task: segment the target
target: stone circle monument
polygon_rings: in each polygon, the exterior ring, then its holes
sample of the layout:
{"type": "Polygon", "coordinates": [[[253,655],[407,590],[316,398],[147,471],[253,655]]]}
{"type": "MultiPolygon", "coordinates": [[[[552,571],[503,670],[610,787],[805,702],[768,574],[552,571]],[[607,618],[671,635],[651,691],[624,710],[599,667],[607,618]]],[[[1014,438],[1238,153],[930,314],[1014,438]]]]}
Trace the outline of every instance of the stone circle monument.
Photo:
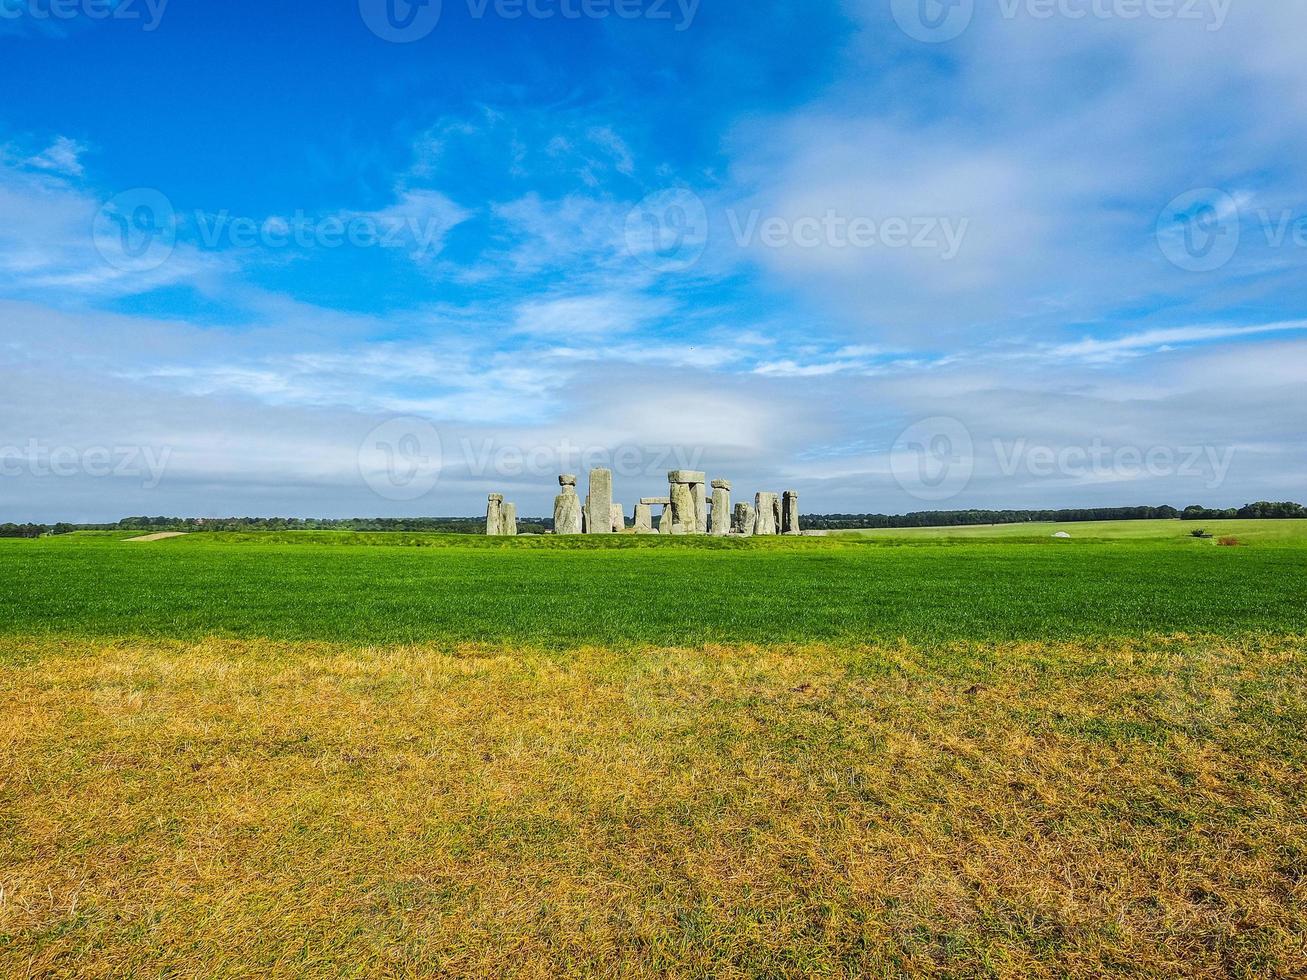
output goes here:
{"type": "MultiPolygon", "coordinates": [[[[676,469],[668,473],[669,493],[663,497],[642,497],[634,509],[631,531],[643,535],[704,535],[746,537],[802,534],[797,491],[757,492],[752,505],[744,501],[731,507],[732,482],[723,478],[708,481],[706,472],[676,469]],[[656,506],[662,509],[655,521],[653,510],[656,506]]],[[[559,477],[560,492],[554,503],[554,534],[565,535],[625,533],[628,529],[622,505],[613,501],[613,473],[607,469],[592,469],[588,477],[588,494],[582,503],[577,490],[578,476],[566,473],[559,477]]],[[[485,534],[513,536],[517,534],[516,505],[505,502],[502,494],[490,494],[485,534]]]]}

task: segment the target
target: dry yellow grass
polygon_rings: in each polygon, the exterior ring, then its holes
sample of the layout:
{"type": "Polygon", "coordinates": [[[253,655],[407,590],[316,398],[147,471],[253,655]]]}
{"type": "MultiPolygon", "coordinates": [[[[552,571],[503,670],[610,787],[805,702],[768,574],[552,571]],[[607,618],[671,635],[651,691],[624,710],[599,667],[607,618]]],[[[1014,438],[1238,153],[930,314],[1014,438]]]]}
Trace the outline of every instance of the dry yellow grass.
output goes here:
{"type": "Polygon", "coordinates": [[[1137,644],[671,650],[632,652],[388,648],[363,651],[301,644],[2,641],[0,657],[0,977],[852,976],[913,974],[1091,977],[1131,971],[1160,976],[1303,976],[1307,971],[1306,641],[1293,638],[1236,641],[1172,637],[1137,644]]]}

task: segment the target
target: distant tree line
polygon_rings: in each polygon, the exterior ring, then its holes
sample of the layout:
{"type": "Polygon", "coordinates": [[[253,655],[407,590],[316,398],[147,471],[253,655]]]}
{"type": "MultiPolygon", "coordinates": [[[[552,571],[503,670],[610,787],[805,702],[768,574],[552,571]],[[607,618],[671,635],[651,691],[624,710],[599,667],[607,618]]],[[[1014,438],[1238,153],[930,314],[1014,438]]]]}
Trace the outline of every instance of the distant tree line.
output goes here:
{"type": "Polygon", "coordinates": [[[1089,521],[1172,520],[1180,518],[1182,512],[1171,506],[1155,507],[1129,507],[1085,509],[1039,510],[973,510],[916,512],[903,515],[862,514],[811,515],[800,518],[804,529],[822,530],[967,526],[1028,523],[1064,523],[1089,521]]]}
{"type": "Polygon", "coordinates": [[[1307,508],[1292,502],[1279,503],[1257,502],[1238,508],[1212,510],[1195,505],[1181,511],[1171,506],[1044,510],[974,510],[918,512],[900,515],[865,514],[809,515],[801,518],[805,529],[822,530],[967,526],[1030,523],[1064,523],[1098,521],[1255,519],[1307,519],[1307,508]]]}
{"type": "Polygon", "coordinates": [[[51,532],[51,528],[45,525],[4,523],[0,525],[0,538],[35,538],[51,532]]]}
{"type": "MultiPolygon", "coordinates": [[[[258,517],[200,518],[155,517],[138,516],[126,518],[114,524],[102,525],[85,525],[86,529],[208,532],[326,530],[359,531],[397,531],[443,533],[484,534],[486,517],[458,518],[363,518],[341,519],[258,517]]],[[[520,532],[531,533],[552,529],[552,520],[523,519],[518,522],[520,532]]]]}
{"type": "MultiPolygon", "coordinates": [[[[1193,504],[1182,511],[1170,506],[1043,510],[974,510],[916,512],[902,515],[860,514],[805,515],[800,520],[805,529],[823,530],[968,526],[1031,523],[1065,523],[1095,521],[1166,520],[1207,521],[1226,519],[1307,519],[1307,508],[1295,502],[1259,502],[1232,509],[1211,509],[1193,504]]],[[[0,538],[31,537],[85,530],[185,531],[190,532],[327,530],[360,531],[400,531],[463,534],[483,534],[486,518],[370,518],[332,519],[264,517],[196,518],[133,516],[108,524],[0,524],[0,538]]],[[[518,523],[520,534],[540,534],[553,531],[553,519],[521,518],[518,523]]]]}
{"type": "Polygon", "coordinates": [[[1292,502],[1279,502],[1275,503],[1263,501],[1248,504],[1238,509],[1210,509],[1197,505],[1186,507],[1180,516],[1187,521],[1201,521],[1223,519],[1300,519],[1307,518],[1307,508],[1300,504],[1292,502]]]}

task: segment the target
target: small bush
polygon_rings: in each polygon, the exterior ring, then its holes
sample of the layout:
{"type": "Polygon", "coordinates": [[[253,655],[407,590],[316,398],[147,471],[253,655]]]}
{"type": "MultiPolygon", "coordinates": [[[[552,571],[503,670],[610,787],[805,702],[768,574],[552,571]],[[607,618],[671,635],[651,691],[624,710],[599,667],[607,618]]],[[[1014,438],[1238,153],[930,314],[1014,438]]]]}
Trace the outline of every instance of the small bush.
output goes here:
{"type": "Polygon", "coordinates": [[[1231,536],[1224,536],[1219,539],[1218,545],[1224,547],[1237,547],[1241,545],[1240,541],[1237,537],[1231,536]]]}

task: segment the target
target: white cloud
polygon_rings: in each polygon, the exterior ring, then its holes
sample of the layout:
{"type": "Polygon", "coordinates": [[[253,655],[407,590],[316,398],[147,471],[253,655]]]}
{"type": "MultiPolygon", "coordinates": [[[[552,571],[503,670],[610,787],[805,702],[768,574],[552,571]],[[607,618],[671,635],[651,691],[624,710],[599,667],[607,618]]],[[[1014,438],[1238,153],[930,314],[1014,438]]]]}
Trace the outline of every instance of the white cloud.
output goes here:
{"type": "Polygon", "coordinates": [[[827,94],[794,112],[743,121],[729,141],[736,208],[791,220],[834,212],[842,218],[948,218],[969,222],[962,248],[951,261],[932,248],[753,247],[746,259],[829,313],[874,338],[974,331],[997,335],[1025,325],[1051,326],[1096,319],[1141,302],[1211,309],[1239,292],[1284,303],[1307,301],[1304,250],[1268,248],[1259,235],[1248,235],[1230,266],[1203,281],[1224,287],[1195,294],[1193,276],[1166,263],[1157,244],[1155,221],[1168,202],[1185,191],[1209,186],[1300,210],[1307,161],[1285,159],[1285,150],[1307,138],[1307,68],[1287,55],[1287,39],[1307,32],[1307,8],[1300,4],[1235,4],[1218,31],[1184,20],[1002,17],[999,4],[978,3],[971,29],[949,46],[920,45],[896,29],[886,3],[867,0],[847,5],[866,27],[827,94]],[[1246,281],[1270,270],[1280,278],[1246,281]]]}
{"type": "Polygon", "coordinates": [[[1307,319],[1260,325],[1244,326],[1225,325],[1195,326],[1156,329],[1114,338],[1091,338],[1050,348],[1048,355],[1057,358],[1078,358],[1091,361],[1110,361],[1125,357],[1135,356],[1152,351],[1168,350],[1174,345],[1182,345],[1214,340],[1253,336],[1274,333],[1307,330],[1307,319]]]}
{"type": "Polygon", "coordinates": [[[84,145],[64,136],[58,136],[51,145],[41,152],[29,158],[25,162],[28,166],[66,176],[79,177],[85,173],[79,157],[87,150],[84,145]]]}
{"type": "Polygon", "coordinates": [[[547,338],[565,341],[576,336],[600,340],[634,332],[650,322],[671,312],[673,305],[670,300],[635,294],[611,293],[602,295],[573,296],[527,301],[517,308],[515,328],[517,332],[537,338],[547,338]]]}

